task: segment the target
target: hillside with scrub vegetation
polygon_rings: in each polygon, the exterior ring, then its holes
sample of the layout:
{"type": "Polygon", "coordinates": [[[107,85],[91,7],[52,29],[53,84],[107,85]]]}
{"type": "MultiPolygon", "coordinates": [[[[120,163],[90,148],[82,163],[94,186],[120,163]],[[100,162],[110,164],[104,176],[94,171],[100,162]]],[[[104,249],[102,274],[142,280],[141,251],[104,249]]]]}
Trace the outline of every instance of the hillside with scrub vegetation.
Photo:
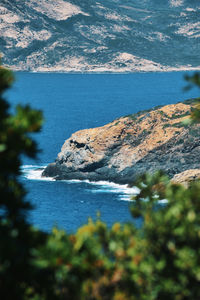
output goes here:
{"type": "Polygon", "coordinates": [[[146,1],[136,0],[95,1],[65,0],[0,0],[0,51],[3,55],[3,62],[12,69],[20,71],[55,72],[136,72],[184,70],[199,69],[200,56],[199,52],[200,34],[199,16],[200,10],[199,1],[173,0],[160,1],[150,0],[146,1]]]}

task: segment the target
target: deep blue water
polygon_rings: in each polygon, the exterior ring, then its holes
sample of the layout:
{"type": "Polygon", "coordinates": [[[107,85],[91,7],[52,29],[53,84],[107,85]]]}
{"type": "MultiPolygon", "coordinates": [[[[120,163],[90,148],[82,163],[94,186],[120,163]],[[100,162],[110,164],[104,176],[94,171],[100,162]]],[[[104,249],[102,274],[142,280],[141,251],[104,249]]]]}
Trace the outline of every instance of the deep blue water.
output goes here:
{"type": "Polygon", "coordinates": [[[38,166],[44,166],[48,163],[54,161],[64,142],[74,131],[103,125],[118,117],[156,106],[178,102],[198,95],[198,91],[194,89],[186,93],[182,90],[186,84],[183,78],[185,72],[176,72],[172,73],[143,73],[121,74],[72,74],[44,73],[16,73],[16,81],[12,89],[6,95],[12,106],[18,103],[29,104],[34,108],[41,109],[44,114],[45,121],[42,131],[34,136],[41,150],[36,161],[32,161],[27,158],[23,158],[24,172],[22,179],[28,191],[27,198],[34,204],[35,208],[29,217],[33,224],[44,230],[50,230],[54,224],[71,232],[86,222],[89,216],[95,218],[97,211],[101,211],[101,218],[110,225],[116,221],[126,222],[132,220],[128,209],[130,204],[129,198],[130,190],[115,185],[99,184],[93,184],[85,182],[65,181],[60,182],[43,180],[39,178],[39,171],[35,171],[38,166]]]}

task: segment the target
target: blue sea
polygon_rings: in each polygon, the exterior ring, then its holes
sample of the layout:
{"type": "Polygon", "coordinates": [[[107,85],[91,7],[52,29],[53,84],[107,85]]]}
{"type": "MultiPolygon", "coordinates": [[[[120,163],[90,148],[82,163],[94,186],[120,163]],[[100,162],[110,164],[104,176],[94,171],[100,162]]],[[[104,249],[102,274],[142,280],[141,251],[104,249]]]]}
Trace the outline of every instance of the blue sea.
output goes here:
{"type": "Polygon", "coordinates": [[[16,72],[16,82],[6,96],[12,107],[18,104],[29,104],[34,108],[42,110],[44,115],[44,124],[40,133],[33,135],[38,144],[40,151],[37,160],[31,160],[27,158],[22,158],[23,162],[21,179],[28,192],[26,197],[33,204],[34,209],[29,215],[29,221],[42,230],[49,231],[54,225],[73,233],[80,226],[87,222],[88,217],[96,218],[96,214],[100,211],[102,220],[110,226],[116,221],[125,222],[134,221],[129,213],[130,199],[135,190],[128,187],[106,182],[93,183],[85,181],[57,181],[41,178],[41,168],[54,161],[64,142],[73,132],[82,129],[101,126],[119,117],[157,106],[174,103],[198,96],[198,89],[193,89],[186,93],[182,90],[186,84],[184,80],[185,72],[155,73],[100,74],[38,73],[16,72]]]}

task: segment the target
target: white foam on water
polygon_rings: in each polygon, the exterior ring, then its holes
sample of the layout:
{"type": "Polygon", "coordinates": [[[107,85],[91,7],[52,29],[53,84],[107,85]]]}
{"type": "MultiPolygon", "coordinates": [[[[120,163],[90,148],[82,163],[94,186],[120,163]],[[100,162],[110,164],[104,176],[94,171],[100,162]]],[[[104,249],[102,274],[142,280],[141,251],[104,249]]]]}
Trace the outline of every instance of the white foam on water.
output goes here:
{"type": "MultiPolygon", "coordinates": [[[[86,189],[91,193],[96,193],[94,194],[101,193],[113,193],[118,195],[118,200],[123,201],[134,201],[130,199],[133,195],[137,195],[139,193],[139,189],[136,187],[130,187],[127,185],[123,185],[112,182],[106,181],[98,181],[80,180],[74,179],[72,180],[60,180],[63,182],[77,184],[85,183],[93,186],[95,188],[93,189],[86,189]]],[[[23,177],[29,180],[48,181],[55,181],[55,179],[51,177],[42,177],[42,173],[46,165],[24,165],[21,167],[22,175],[23,177]]],[[[167,199],[163,199],[158,201],[158,203],[163,204],[169,203],[167,199]]],[[[145,198],[143,201],[147,201],[145,198]]]]}
{"type": "Polygon", "coordinates": [[[47,166],[35,165],[23,165],[21,168],[22,176],[27,179],[30,180],[35,180],[50,181],[54,181],[56,180],[50,177],[42,177],[42,173],[44,169],[47,166]]]}
{"type": "Polygon", "coordinates": [[[87,189],[89,192],[94,193],[115,193],[119,195],[119,200],[129,201],[133,201],[131,200],[131,196],[137,194],[139,191],[140,190],[136,187],[130,187],[127,185],[115,184],[117,183],[106,181],[98,181],[80,180],[74,179],[72,180],[62,180],[63,182],[72,183],[76,183],[78,184],[82,183],[86,183],[95,187],[96,185],[96,188],[94,189],[87,189]]]}
{"type": "MultiPolygon", "coordinates": [[[[86,183],[95,187],[97,188],[93,189],[87,189],[92,193],[115,193],[119,195],[119,200],[130,201],[131,196],[137,194],[139,190],[135,187],[130,187],[127,185],[116,184],[116,183],[105,181],[99,181],[79,180],[74,179],[72,180],[62,180],[63,182],[80,184],[81,183],[86,183]]],[[[55,181],[55,179],[51,177],[42,177],[42,173],[46,165],[23,165],[21,169],[23,177],[29,180],[48,181],[55,181]]]]}
{"type": "Polygon", "coordinates": [[[120,200],[123,201],[127,201],[131,202],[135,201],[131,199],[131,195],[129,196],[124,197],[126,196],[120,196],[120,200]]]}
{"type": "Polygon", "coordinates": [[[136,187],[129,187],[128,185],[124,185],[113,183],[115,182],[101,181],[93,181],[85,180],[83,181],[73,180],[73,182],[84,182],[97,187],[101,187],[96,189],[90,190],[90,192],[95,193],[114,193],[119,194],[119,196],[120,200],[131,201],[130,199],[132,195],[136,195],[139,191],[140,190],[136,187]]]}

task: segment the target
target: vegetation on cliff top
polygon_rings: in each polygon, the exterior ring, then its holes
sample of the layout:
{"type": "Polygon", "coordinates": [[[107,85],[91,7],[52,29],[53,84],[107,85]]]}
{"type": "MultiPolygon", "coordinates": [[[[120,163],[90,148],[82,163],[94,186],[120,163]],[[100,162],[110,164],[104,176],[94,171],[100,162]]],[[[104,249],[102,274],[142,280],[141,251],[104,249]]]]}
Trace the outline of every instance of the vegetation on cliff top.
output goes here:
{"type": "Polygon", "coordinates": [[[8,111],[8,105],[3,96],[4,91],[10,86],[14,77],[10,71],[0,68],[0,200],[0,299],[20,300],[83,299],[113,299],[117,300],[136,299],[146,300],[171,299],[200,299],[200,183],[194,183],[187,189],[182,186],[171,183],[165,175],[158,173],[153,176],[144,175],[135,183],[141,191],[134,198],[131,208],[131,212],[134,218],[141,218],[141,227],[137,228],[132,224],[115,224],[109,229],[98,217],[96,221],[89,219],[88,224],[78,229],[76,233],[71,235],[54,228],[49,235],[33,229],[27,220],[26,215],[31,206],[24,198],[25,192],[18,179],[20,172],[20,155],[23,154],[34,157],[37,149],[36,145],[30,137],[29,133],[38,132],[42,121],[41,113],[26,107],[19,106],[15,115],[11,115],[8,111]],[[158,200],[165,200],[163,205],[158,200]]]}

